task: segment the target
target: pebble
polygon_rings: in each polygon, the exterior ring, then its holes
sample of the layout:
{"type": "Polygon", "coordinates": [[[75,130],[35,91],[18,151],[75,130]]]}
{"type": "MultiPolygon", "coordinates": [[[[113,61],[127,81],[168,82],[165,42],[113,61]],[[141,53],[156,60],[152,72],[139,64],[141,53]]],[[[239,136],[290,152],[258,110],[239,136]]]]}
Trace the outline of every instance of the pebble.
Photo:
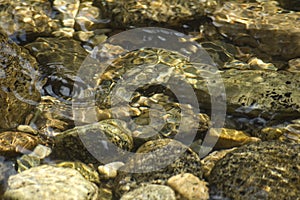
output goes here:
{"type": "Polygon", "coordinates": [[[115,178],[117,175],[117,170],[125,164],[122,162],[114,162],[104,165],[100,165],[98,168],[99,173],[104,176],[105,179],[115,178]]]}
{"type": "Polygon", "coordinates": [[[167,184],[184,198],[188,200],[207,200],[209,199],[209,195],[208,191],[207,182],[201,180],[197,177],[192,174],[188,173],[184,173],[186,174],[180,174],[172,177],[168,179],[167,184]]]}

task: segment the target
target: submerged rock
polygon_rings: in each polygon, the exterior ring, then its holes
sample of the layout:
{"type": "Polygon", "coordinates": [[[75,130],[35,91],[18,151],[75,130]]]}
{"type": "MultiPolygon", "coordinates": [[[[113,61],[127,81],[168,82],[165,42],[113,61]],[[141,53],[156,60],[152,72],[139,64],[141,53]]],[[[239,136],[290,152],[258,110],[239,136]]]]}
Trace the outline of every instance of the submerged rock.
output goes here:
{"type": "Polygon", "coordinates": [[[77,171],[74,169],[58,167],[55,167],[47,165],[44,165],[36,167],[27,170],[21,173],[11,176],[8,181],[8,186],[6,191],[5,191],[3,199],[28,200],[49,199],[47,200],[65,199],[96,200],[98,197],[98,188],[95,184],[88,181],[77,171]]]}
{"type": "Polygon", "coordinates": [[[176,199],[174,191],[169,187],[168,186],[151,184],[145,184],[147,185],[138,188],[134,190],[123,195],[120,199],[121,200],[156,200],[160,199],[169,200],[174,200],[176,199]]]}
{"type": "Polygon", "coordinates": [[[38,144],[44,144],[47,142],[38,135],[34,135],[22,132],[7,131],[5,132],[0,133],[0,155],[9,157],[11,156],[15,156],[25,152],[29,150],[33,150],[38,144]]]}
{"type": "Polygon", "coordinates": [[[195,200],[207,200],[209,199],[209,195],[208,191],[207,182],[203,181],[202,181],[197,177],[192,174],[186,173],[174,176],[168,179],[167,184],[179,194],[179,195],[178,199],[195,200]]]}
{"type": "Polygon", "coordinates": [[[276,59],[281,58],[286,60],[299,57],[300,53],[300,32],[299,13],[295,12],[284,12],[283,9],[278,6],[276,1],[267,1],[248,3],[240,3],[231,1],[233,2],[225,2],[224,5],[211,14],[214,25],[217,27],[221,34],[228,38],[236,44],[243,46],[250,46],[268,54],[276,59]]]}
{"type": "Polygon", "coordinates": [[[173,26],[182,24],[187,21],[198,19],[205,14],[205,9],[210,9],[216,6],[215,2],[210,0],[211,1],[183,0],[176,1],[168,0],[153,1],[147,0],[138,1],[130,0],[124,0],[120,1],[116,0],[111,1],[105,0],[95,0],[94,4],[100,8],[102,16],[107,18],[111,20],[111,24],[116,27],[143,26],[151,24],[160,23],[173,26]]]}
{"type": "Polygon", "coordinates": [[[38,65],[35,59],[23,48],[18,46],[12,42],[7,39],[4,35],[0,34],[0,83],[1,87],[0,92],[0,111],[1,115],[0,122],[0,129],[4,129],[15,128],[19,125],[24,123],[26,117],[34,108],[38,103],[40,99],[40,94],[39,90],[42,84],[38,81],[39,75],[38,70],[38,65]]]}
{"type": "Polygon", "coordinates": [[[20,0],[12,1],[6,0],[1,1],[0,16],[0,26],[2,31],[3,31],[14,40],[18,42],[27,42],[34,39],[38,36],[44,36],[51,35],[52,31],[58,28],[56,21],[51,18],[52,12],[51,3],[46,0],[32,0],[26,1],[20,0]]]}
{"type": "Polygon", "coordinates": [[[54,139],[54,146],[53,153],[50,155],[52,156],[57,159],[57,158],[69,160],[78,160],[82,161],[86,163],[97,163],[95,164],[103,163],[101,164],[116,161],[122,161],[127,159],[126,155],[128,150],[129,151],[133,149],[133,141],[130,130],[126,129],[126,125],[123,121],[115,119],[108,119],[95,123],[87,125],[81,126],[76,127],[63,132],[56,135],[54,139]]]}
{"type": "Polygon", "coordinates": [[[224,197],[228,197],[234,199],[267,199],[285,199],[289,200],[296,199],[300,196],[300,179],[299,175],[300,165],[300,158],[299,154],[300,150],[300,145],[290,144],[279,142],[262,142],[243,146],[226,154],[227,155],[218,161],[212,170],[209,177],[210,191],[211,195],[220,195],[224,197]]]}
{"type": "Polygon", "coordinates": [[[116,195],[119,196],[136,188],[147,183],[154,184],[166,184],[167,180],[171,177],[178,174],[183,173],[190,173],[202,179],[202,167],[199,156],[194,152],[186,146],[179,142],[175,140],[169,139],[160,139],[147,142],[141,146],[133,156],[129,160],[124,166],[119,169],[119,172],[115,180],[115,187],[116,195]]]}

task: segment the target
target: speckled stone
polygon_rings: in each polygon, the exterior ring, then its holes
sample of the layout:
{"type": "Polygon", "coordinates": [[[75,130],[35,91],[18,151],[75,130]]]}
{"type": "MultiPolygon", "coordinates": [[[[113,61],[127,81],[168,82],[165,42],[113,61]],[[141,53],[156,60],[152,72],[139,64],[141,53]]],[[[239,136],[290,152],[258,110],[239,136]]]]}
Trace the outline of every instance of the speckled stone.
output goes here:
{"type": "Polygon", "coordinates": [[[266,199],[270,200],[277,199],[282,199],[291,200],[298,199],[300,195],[300,178],[299,174],[300,166],[300,144],[292,144],[275,141],[270,142],[261,142],[243,146],[229,153],[224,157],[218,161],[212,170],[208,179],[210,186],[210,195],[218,195],[238,200],[266,199]]]}
{"type": "Polygon", "coordinates": [[[201,162],[203,166],[203,174],[206,179],[208,178],[211,172],[211,171],[215,165],[217,161],[221,159],[228,153],[236,149],[236,147],[234,148],[228,149],[216,151],[211,152],[210,154],[205,157],[206,158],[201,159],[201,162]]]}
{"type": "Polygon", "coordinates": [[[96,185],[86,180],[79,172],[74,169],[55,167],[47,165],[43,165],[41,166],[35,167],[18,174],[11,176],[8,181],[8,185],[7,189],[4,194],[4,199],[27,200],[36,200],[45,199],[49,200],[66,199],[91,200],[96,200],[98,197],[98,189],[96,185]]]}
{"type": "Polygon", "coordinates": [[[0,122],[0,129],[4,129],[15,128],[19,125],[24,123],[26,117],[34,108],[37,104],[40,99],[40,94],[39,90],[42,84],[38,80],[39,76],[38,69],[38,65],[34,57],[29,54],[28,51],[23,48],[18,46],[14,43],[7,39],[4,35],[0,33],[0,83],[1,87],[0,92],[0,111],[1,115],[0,122]]]}
{"type": "Polygon", "coordinates": [[[166,184],[167,180],[171,177],[178,174],[183,173],[190,173],[202,179],[202,167],[199,156],[194,152],[186,146],[179,142],[171,139],[160,139],[147,142],[140,147],[137,151],[135,155],[131,157],[125,165],[119,169],[119,172],[115,180],[115,187],[116,195],[119,196],[136,188],[143,184],[147,183],[154,184],[166,184]]]}
{"type": "Polygon", "coordinates": [[[159,199],[168,200],[174,200],[176,199],[174,191],[169,187],[168,186],[151,184],[147,184],[144,186],[142,186],[134,190],[123,195],[120,200],[161,200],[159,199]]]}

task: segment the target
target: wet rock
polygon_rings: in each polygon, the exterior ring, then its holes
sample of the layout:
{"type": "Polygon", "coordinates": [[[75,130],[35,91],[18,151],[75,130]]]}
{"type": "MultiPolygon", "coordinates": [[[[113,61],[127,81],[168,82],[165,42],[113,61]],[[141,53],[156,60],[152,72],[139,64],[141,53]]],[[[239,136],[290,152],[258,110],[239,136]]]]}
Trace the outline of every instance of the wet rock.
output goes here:
{"type": "Polygon", "coordinates": [[[162,1],[153,1],[145,0],[137,2],[132,0],[128,1],[115,1],[99,0],[95,0],[94,3],[96,6],[100,8],[102,16],[107,19],[111,20],[111,24],[115,27],[143,26],[151,24],[155,24],[160,23],[169,25],[173,26],[182,24],[186,21],[195,20],[199,18],[204,15],[205,9],[213,9],[216,5],[214,1],[204,2],[200,2],[195,0],[181,1],[182,0],[174,2],[170,0],[162,1]]]}
{"type": "Polygon", "coordinates": [[[169,187],[168,186],[151,184],[145,184],[147,185],[138,188],[132,191],[125,194],[121,197],[121,200],[154,200],[159,199],[170,200],[174,200],[176,199],[174,191],[169,187]]]}
{"type": "Polygon", "coordinates": [[[47,147],[43,145],[37,145],[32,152],[29,153],[24,155],[17,159],[17,164],[18,172],[21,172],[30,168],[38,166],[41,164],[41,160],[49,156],[52,151],[51,148],[47,147]]]}
{"type": "Polygon", "coordinates": [[[203,174],[206,179],[208,178],[211,172],[211,171],[215,165],[217,161],[221,159],[228,153],[236,149],[236,147],[234,148],[228,149],[216,151],[211,152],[211,153],[201,160],[201,162],[203,166],[203,174]]]}
{"type": "Polygon", "coordinates": [[[250,46],[268,54],[269,55],[275,58],[281,58],[286,60],[299,57],[300,53],[300,42],[299,33],[300,27],[298,21],[299,13],[295,12],[283,12],[281,8],[278,6],[276,1],[265,1],[261,2],[249,3],[227,2],[213,13],[212,12],[212,17],[215,26],[217,26],[221,34],[228,38],[236,44],[240,46],[250,46]]]}
{"type": "Polygon", "coordinates": [[[56,21],[51,18],[52,12],[51,5],[49,1],[45,0],[36,0],[24,1],[20,0],[12,1],[5,0],[1,1],[0,16],[0,26],[2,31],[3,31],[15,41],[18,42],[26,42],[32,40],[38,36],[48,36],[52,34],[50,33],[58,28],[56,21]]]}
{"type": "Polygon", "coordinates": [[[53,3],[53,8],[59,12],[59,14],[56,14],[55,18],[59,20],[62,28],[52,33],[56,36],[65,36],[72,37],[74,32],[74,30],[75,18],[77,14],[79,9],[80,1],[78,0],[54,0],[53,3]]]}
{"type": "Polygon", "coordinates": [[[186,173],[174,176],[168,179],[167,184],[178,193],[181,195],[180,199],[193,200],[208,200],[209,196],[207,184],[205,181],[202,181],[197,177],[192,174],[186,173]]]}
{"type": "Polygon", "coordinates": [[[97,171],[91,166],[87,165],[86,164],[79,161],[71,162],[73,161],[63,161],[65,162],[60,162],[55,164],[56,167],[60,167],[74,169],[78,171],[85,179],[91,182],[98,183],[100,183],[99,175],[97,171]]]}
{"type": "Polygon", "coordinates": [[[33,150],[38,144],[46,144],[46,140],[45,140],[37,135],[32,135],[27,133],[21,132],[8,131],[0,133],[0,155],[3,156],[9,156],[7,157],[19,155],[20,153],[25,152],[29,150],[33,150]]]}
{"type": "Polygon", "coordinates": [[[77,14],[75,20],[75,29],[79,31],[85,31],[83,32],[92,31],[94,30],[106,28],[108,20],[101,19],[101,14],[99,8],[93,5],[93,1],[91,0],[87,0],[89,1],[82,2],[81,1],[80,6],[77,14]]]}
{"type": "Polygon", "coordinates": [[[24,123],[26,117],[34,108],[37,104],[40,99],[40,94],[39,90],[42,84],[38,81],[39,75],[38,70],[37,72],[38,66],[36,60],[28,52],[28,51],[18,46],[7,39],[4,35],[0,34],[0,63],[1,61],[0,70],[0,83],[1,87],[0,92],[0,110],[1,114],[0,123],[0,129],[4,129],[15,128],[19,125],[24,123]]]}
{"type": "Polygon", "coordinates": [[[86,180],[79,172],[74,169],[55,167],[47,165],[37,166],[16,175],[10,176],[7,189],[4,194],[4,199],[20,199],[24,200],[47,199],[80,199],[84,200],[89,199],[94,200],[98,198],[98,189],[96,185],[86,180]]]}
{"type": "Polygon", "coordinates": [[[230,148],[244,145],[249,143],[258,142],[260,141],[260,139],[255,137],[251,137],[245,133],[245,132],[232,129],[222,128],[219,134],[215,134],[214,130],[211,130],[210,133],[213,137],[218,137],[217,143],[214,145],[214,149],[219,149],[230,148]]]}
{"type": "Polygon", "coordinates": [[[190,173],[202,179],[202,166],[199,159],[198,155],[186,146],[179,142],[171,139],[161,139],[147,142],[139,148],[135,154],[129,160],[124,166],[119,169],[119,172],[115,180],[115,187],[116,195],[119,196],[142,185],[147,183],[154,184],[166,184],[167,180],[171,177],[178,174],[183,173],[190,173]]]}
{"type": "Polygon", "coordinates": [[[259,117],[267,119],[277,119],[286,120],[287,117],[299,116],[300,108],[299,89],[300,80],[298,75],[282,71],[278,72],[273,71],[255,70],[229,70],[221,73],[226,90],[228,112],[236,115],[240,114],[246,116],[259,117]]]}
{"type": "Polygon", "coordinates": [[[300,71],[300,58],[294,58],[296,59],[292,59],[288,61],[288,68],[286,70],[290,72],[297,73],[299,73],[300,71]]]}
{"type": "Polygon", "coordinates": [[[123,121],[115,119],[108,119],[110,120],[105,120],[95,123],[87,125],[82,126],[78,126],[72,129],[63,132],[56,135],[54,139],[55,144],[52,155],[55,159],[59,158],[68,160],[72,159],[75,160],[79,160],[88,163],[93,163],[97,164],[102,163],[107,163],[117,161],[122,161],[127,159],[127,151],[133,150],[133,140],[130,132],[127,128],[123,121]]]}
{"type": "Polygon", "coordinates": [[[41,79],[46,79],[46,83],[43,88],[43,95],[49,95],[57,98],[62,101],[72,97],[72,91],[75,96],[80,90],[80,85],[74,85],[76,78],[77,70],[80,68],[81,64],[87,55],[87,52],[81,47],[80,42],[76,41],[72,39],[64,38],[39,38],[33,42],[28,44],[25,46],[37,59],[40,65],[41,79]]]}
{"type": "Polygon", "coordinates": [[[299,174],[300,158],[299,154],[300,150],[300,146],[298,145],[279,142],[261,142],[243,146],[229,153],[223,158],[217,162],[209,177],[210,191],[210,195],[218,195],[234,199],[291,199],[289,200],[296,199],[300,196],[300,181],[299,174]]]}
{"type": "Polygon", "coordinates": [[[98,166],[98,170],[101,175],[106,179],[115,178],[117,175],[117,170],[125,164],[122,162],[111,162],[113,163],[109,163],[105,165],[102,165],[98,166]]]}

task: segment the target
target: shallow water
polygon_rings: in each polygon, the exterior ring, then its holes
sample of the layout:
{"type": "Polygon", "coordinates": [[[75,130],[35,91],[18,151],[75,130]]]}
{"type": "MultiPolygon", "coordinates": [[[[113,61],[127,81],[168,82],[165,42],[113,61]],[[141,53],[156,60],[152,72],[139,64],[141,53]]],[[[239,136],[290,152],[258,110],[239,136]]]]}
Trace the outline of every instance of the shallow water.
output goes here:
{"type": "MultiPolygon", "coordinates": [[[[32,151],[35,144],[40,143],[53,148],[53,155],[45,159],[43,163],[53,163],[59,160],[79,160],[88,164],[92,163],[94,167],[114,161],[131,162],[128,155],[135,154],[136,150],[146,141],[164,138],[174,138],[191,147],[201,158],[206,156],[211,150],[224,149],[256,141],[266,141],[277,140],[290,145],[299,145],[300,93],[300,21],[299,4],[296,0],[272,2],[264,1],[211,1],[203,5],[196,1],[156,2],[148,1],[139,5],[129,0],[123,8],[117,1],[57,1],[37,0],[9,2],[0,0],[0,30],[14,43],[22,47],[12,46],[9,52],[5,38],[1,43],[2,50],[0,72],[0,101],[4,106],[0,107],[4,120],[0,121],[1,139],[0,156],[4,156],[4,160],[15,163],[20,156],[32,151]],[[80,138],[83,143],[76,146],[71,142],[81,141],[74,135],[67,139],[60,133],[71,133],[71,128],[92,124],[96,122],[114,118],[123,120],[126,125],[111,122],[100,126],[105,133],[119,149],[110,151],[111,146],[100,135],[101,144],[96,150],[106,152],[103,159],[89,158],[91,149],[80,149],[97,144],[80,138]],[[220,136],[222,140],[216,148],[217,140],[209,129],[216,130],[222,128],[245,132],[245,137],[228,131],[228,135],[220,136]],[[7,131],[17,132],[17,130],[32,135],[35,139],[26,143],[26,139],[18,135],[10,137],[7,131]],[[117,135],[121,131],[132,133],[132,138],[125,135],[117,135]],[[20,125],[30,125],[30,130],[20,129],[20,125]],[[119,152],[120,148],[131,153],[119,152]],[[103,161],[111,155],[110,161],[103,161]],[[202,149],[196,144],[200,141],[202,149]],[[14,146],[22,146],[21,150],[14,146]]],[[[111,191],[115,199],[119,198],[124,192],[111,179],[102,184],[111,191]]],[[[5,191],[7,179],[12,169],[6,166],[4,172],[0,171],[0,194],[5,191]]],[[[240,199],[242,194],[236,194],[220,196],[212,192],[210,199],[240,199]]],[[[92,130],[88,129],[89,137],[94,137],[92,130]]],[[[295,187],[292,192],[299,193],[299,187],[295,187]]],[[[296,162],[294,169],[300,167],[296,162]]],[[[145,173],[145,177],[154,175],[145,173]]],[[[295,156],[298,163],[299,154],[295,156]]]]}

